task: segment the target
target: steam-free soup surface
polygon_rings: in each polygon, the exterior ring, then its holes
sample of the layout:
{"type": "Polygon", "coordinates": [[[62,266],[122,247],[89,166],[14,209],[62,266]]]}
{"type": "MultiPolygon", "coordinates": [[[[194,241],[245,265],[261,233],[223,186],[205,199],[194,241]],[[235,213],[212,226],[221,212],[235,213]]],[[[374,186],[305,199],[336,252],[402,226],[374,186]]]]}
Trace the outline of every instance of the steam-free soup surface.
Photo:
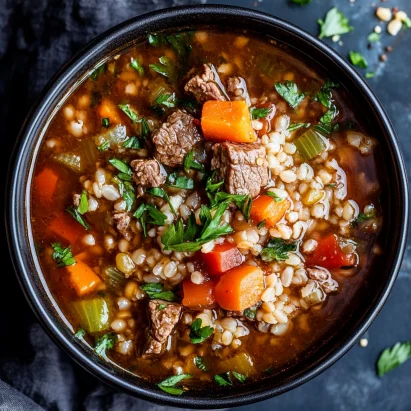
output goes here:
{"type": "Polygon", "coordinates": [[[293,53],[269,40],[246,33],[205,31],[149,36],[147,40],[101,63],[69,96],[50,123],[37,160],[32,187],[31,214],[33,232],[42,268],[54,297],[72,325],[76,338],[90,345],[94,351],[172,395],[211,384],[228,387],[273,374],[301,360],[338,324],[364,281],[366,272],[379,248],[377,238],[382,222],[375,158],[379,150],[337,79],[319,74],[293,53]]]}

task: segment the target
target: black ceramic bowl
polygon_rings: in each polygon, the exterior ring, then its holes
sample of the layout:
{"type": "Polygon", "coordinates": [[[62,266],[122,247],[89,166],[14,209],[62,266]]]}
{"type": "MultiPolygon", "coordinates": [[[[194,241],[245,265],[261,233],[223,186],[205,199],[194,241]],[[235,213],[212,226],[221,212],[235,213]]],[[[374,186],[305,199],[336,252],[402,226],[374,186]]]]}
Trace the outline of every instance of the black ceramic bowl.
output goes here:
{"type": "Polygon", "coordinates": [[[45,89],[39,101],[25,121],[10,169],[10,189],[6,219],[7,223],[9,246],[20,283],[31,306],[46,330],[62,348],[87,370],[104,381],[133,395],[159,403],[192,408],[218,408],[241,405],[269,398],[291,389],[309,380],[327,368],[343,355],[367,328],[380,310],[390,291],[399,269],[404,250],[408,212],[406,178],[398,143],[389,119],[375,96],[361,77],[347,62],[326,45],[310,35],[288,23],[268,15],[240,8],[217,6],[200,6],[169,9],[144,15],[130,20],[99,36],[60,70],[45,89]],[[76,82],[103,58],[151,32],[197,27],[206,24],[229,29],[247,29],[268,36],[288,45],[291,50],[313,62],[314,67],[326,70],[354,96],[366,119],[376,132],[383,155],[382,163],[389,183],[384,189],[385,222],[383,235],[389,245],[384,249],[384,258],[378,261],[378,266],[369,267],[378,275],[370,276],[360,289],[361,297],[347,309],[345,318],[340,318],[333,331],[325,340],[320,341],[295,364],[283,370],[280,374],[241,386],[222,390],[189,391],[178,397],[169,396],[152,385],[113,365],[101,360],[85,345],[74,339],[70,325],[60,317],[58,308],[47,287],[34,251],[30,223],[30,185],[34,165],[44,130],[56,109],[76,82]]]}

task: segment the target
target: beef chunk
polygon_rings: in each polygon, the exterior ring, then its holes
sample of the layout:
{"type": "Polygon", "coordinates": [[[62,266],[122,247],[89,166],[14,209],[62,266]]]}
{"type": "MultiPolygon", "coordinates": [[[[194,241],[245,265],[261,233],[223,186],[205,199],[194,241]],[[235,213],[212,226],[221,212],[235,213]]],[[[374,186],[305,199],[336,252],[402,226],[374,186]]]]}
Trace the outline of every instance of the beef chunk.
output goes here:
{"type": "Polygon", "coordinates": [[[209,100],[214,100],[223,101],[228,100],[223,86],[217,72],[213,66],[209,64],[204,64],[202,68],[203,70],[202,75],[197,75],[190,79],[184,88],[186,92],[193,94],[196,99],[199,103],[203,103],[209,100]]]}
{"type": "Polygon", "coordinates": [[[241,77],[232,77],[227,80],[227,91],[232,100],[241,100],[246,101],[247,105],[250,106],[251,104],[245,80],[241,77]]]}
{"type": "Polygon", "coordinates": [[[194,146],[200,142],[202,138],[198,128],[196,124],[196,120],[190,115],[180,110],[178,110],[168,117],[167,122],[162,124],[162,126],[153,133],[153,141],[155,145],[155,157],[162,164],[174,167],[182,165],[185,155],[194,148],[194,146]]]}
{"type": "Polygon", "coordinates": [[[225,191],[231,194],[248,194],[254,197],[260,193],[261,187],[267,185],[268,181],[268,164],[266,160],[266,155],[264,147],[259,144],[237,143],[224,142],[214,144],[213,149],[213,157],[211,163],[211,168],[216,171],[216,179],[219,181],[224,180],[225,184],[225,191]]]}
{"type": "Polygon", "coordinates": [[[166,172],[157,160],[153,159],[149,160],[145,159],[136,159],[138,160],[133,160],[130,164],[134,171],[133,178],[134,182],[137,186],[137,191],[139,196],[144,195],[144,188],[149,188],[158,187],[166,182],[166,172]]]}
{"type": "Polygon", "coordinates": [[[338,282],[333,279],[329,271],[325,269],[311,268],[307,268],[308,277],[313,280],[317,281],[326,294],[328,294],[332,292],[337,291],[338,287],[338,282]]]}
{"type": "Polygon", "coordinates": [[[123,235],[129,242],[132,238],[132,234],[129,227],[130,226],[131,218],[129,214],[125,212],[118,212],[120,213],[115,213],[113,216],[113,220],[115,221],[116,227],[120,234],[123,235]]]}
{"type": "Polygon", "coordinates": [[[181,305],[174,303],[169,303],[162,300],[150,300],[148,306],[150,318],[150,325],[149,334],[146,346],[143,353],[143,357],[148,357],[152,355],[157,355],[163,352],[165,343],[167,339],[172,332],[180,317],[182,308],[181,305]],[[165,308],[160,309],[160,305],[165,305],[165,308]]]}

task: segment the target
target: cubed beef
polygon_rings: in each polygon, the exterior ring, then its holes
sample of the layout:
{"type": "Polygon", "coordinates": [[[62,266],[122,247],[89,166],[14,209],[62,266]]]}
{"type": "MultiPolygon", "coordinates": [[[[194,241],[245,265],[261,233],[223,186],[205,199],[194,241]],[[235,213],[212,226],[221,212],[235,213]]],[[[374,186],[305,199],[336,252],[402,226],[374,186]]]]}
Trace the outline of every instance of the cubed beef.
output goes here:
{"type": "Polygon", "coordinates": [[[158,187],[165,183],[167,174],[163,167],[159,163],[157,160],[153,159],[148,160],[146,159],[136,159],[138,160],[133,160],[130,164],[134,171],[133,176],[134,183],[137,185],[137,192],[139,196],[144,195],[144,188],[149,188],[158,187]]]}
{"type": "Polygon", "coordinates": [[[196,124],[197,121],[190,115],[180,110],[179,109],[167,118],[167,122],[165,123],[153,133],[153,141],[155,145],[155,158],[162,164],[173,167],[182,165],[186,154],[194,148],[202,139],[200,132],[196,124]]]}
{"type": "Polygon", "coordinates": [[[180,317],[182,306],[176,303],[171,303],[161,300],[150,300],[148,305],[150,321],[150,328],[147,343],[144,349],[143,357],[147,357],[160,354],[163,352],[165,343],[172,332],[180,317]],[[160,306],[165,306],[164,308],[160,306]]]}
{"type": "Polygon", "coordinates": [[[131,216],[126,212],[119,212],[113,214],[113,219],[116,225],[116,227],[120,234],[129,241],[132,239],[132,231],[131,233],[130,228],[131,216]]]}
{"type": "Polygon", "coordinates": [[[232,77],[227,79],[227,91],[231,99],[236,101],[241,100],[246,101],[247,105],[250,106],[251,104],[245,80],[241,77],[232,77]]]}
{"type": "Polygon", "coordinates": [[[223,101],[228,100],[223,84],[222,84],[217,72],[214,67],[210,64],[204,64],[202,68],[203,72],[199,75],[197,75],[190,79],[184,88],[186,92],[193,94],[196,99],[199,103],[203,103],[209,100],[214,100],[223,101]]]}
{"type": "Polygon", "coordinates": [[[231,194],[245,194],[254,197],[260,193],[262,187],[268,184],[268,164],[266,160],[265,148],[259,144],[222,142],[224,143],[215,143],[213,147],[213,157],[211,163],[211,168],[216,171],[216,179],[219,181],[224,180],[225,184],[225,191],[231,194]]]}

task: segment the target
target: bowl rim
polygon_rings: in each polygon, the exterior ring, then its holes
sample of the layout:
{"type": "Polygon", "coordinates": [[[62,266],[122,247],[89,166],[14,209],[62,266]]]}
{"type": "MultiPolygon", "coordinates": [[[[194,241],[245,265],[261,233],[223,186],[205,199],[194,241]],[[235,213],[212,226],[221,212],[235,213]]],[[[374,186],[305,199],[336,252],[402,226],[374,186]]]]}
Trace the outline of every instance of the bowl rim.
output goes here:
{"type": "MultiPolygon", "coordinates": [[[[273,397],[296,387],[308,381],[322,372],[343,356],[366,330],[378,314],[386,300],[397,276],[405,249],[408,215],[408,194],[405,168],[398,141],[391,123],[381,104],[371,89],[357,71],[333,49],[304,30],[284,20],[262,12],[233,6],[213,5],[198,5],[169,8],[140,15],[124,22],[104,32],[89,43],[58,70],[43,90],[36,102],[24,121],[10,161],[6,198],[5,217],[7,238],[14,268],[21,287],[29,304],[43,327],[56,343],[80,365],[99,379],[134,396],[157,403],[188,408],[217,408],[243,405],[273,397]],[[42,110],[46,108],[52,97],[59,94],[59,86],[67,82],[84,63],[99,55],[107,44],[118,42],[123,43],[122,36],[135,30],[140,26],[153,26],[157,23],[181,15],[203,17],[217,13],[229,17],[241,17],[249,21],[256,20],[264,22],[288,32],[293,36],[306,41],[329,57],[333,58],[345,73],[360,89],[384,127],[386,138],[395,160],[393,164],[398,180],[401,209],[398,218],[401,222],[397,239],[398,246],[386,287],[369,313],[340,346],[292,381],[282,385],[261,390],[255,389],[251,393],[245,389],[237,395],[228,395],[221,398],[180,396],[171,396],[157,389],[154,384],[144,387],[129,382],[106,369],[69,340],[59,329],[56,318],[49,311],[33,283],[31,271],[27,269],[27,259],[31,257],[30,251],[25,249],[25,239],[21,238],[24,222],[24,205],[16,206],[17,201],[22,197],[21,181],[27,182],[25,178],[32,152],[27,152],[28,143],[37,137],[34,132],[36,121],[42,110]]],[[[205,23],[196,23],[191,26],[201,25],[205,23]]]]}

